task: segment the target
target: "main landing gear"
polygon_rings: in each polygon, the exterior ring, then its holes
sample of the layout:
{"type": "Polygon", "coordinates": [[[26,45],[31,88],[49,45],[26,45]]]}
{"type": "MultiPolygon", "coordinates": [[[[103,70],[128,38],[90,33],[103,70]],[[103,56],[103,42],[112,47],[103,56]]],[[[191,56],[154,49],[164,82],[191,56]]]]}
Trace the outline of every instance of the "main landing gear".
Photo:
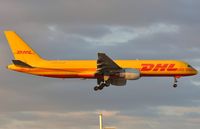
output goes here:
{"type": "Polygon", "coordinates": [[[97,86],[94,87],[94,91],[101,90],[105,87],[109,87],[110,86],[110,82],[109,78],[111,77],[107,76],[104,76],[103,79],[97,79],[97,86]]]}
{"type": "Polygon", "coordinates": [[[173,86],[175,89],[178,85],[177,86],[178,80],[177,82],[177,77],[174,77],[174,82],[173,86]]]}
{"type": "Polygon", "coordinates": [[[101,90],[105,87],[107,87],[111,85],[105,82],[101,82],[100,84],[94,87],[94,89],[95,91],[100,90],[101,90]]]}

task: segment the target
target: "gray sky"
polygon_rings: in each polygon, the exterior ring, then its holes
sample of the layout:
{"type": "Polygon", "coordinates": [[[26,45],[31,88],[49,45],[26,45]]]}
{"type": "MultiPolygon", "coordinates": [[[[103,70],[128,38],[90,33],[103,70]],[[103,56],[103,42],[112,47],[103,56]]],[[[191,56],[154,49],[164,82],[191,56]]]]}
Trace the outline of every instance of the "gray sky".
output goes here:
{"type": "Polygon", "coordinates": [[[103,112],[104,116],[104,124],[107,126],[113,126],[119,129],[167,129],[171,128],[182,129],[199,129],[200,117],[200,84],[199,75],[179,79],[179,87],[176,89],[172,88],[173,78],[142,78],[136,81],[129,81],[125,87],[110,87],[100,92],[94,92],[93,88],[97,80],[89,80],[67,79],[63,80],[57,79],[45,78],[18,73],[10,71],[5,68],[10,63],[13,58],[3,33],[4,30],[15,30],[33,48],[43,57],[49,59],[96,59],[99,51],[104,52],[114,59],[177,59],[186,61],[196,68],[200,70],[200,16],[200,0],[94,0],[7,0],[0,0],[0,28],[1,32],[0,63],[0,129],[68,129],[93,129],[98,128],[98,112],[103,112]]]}

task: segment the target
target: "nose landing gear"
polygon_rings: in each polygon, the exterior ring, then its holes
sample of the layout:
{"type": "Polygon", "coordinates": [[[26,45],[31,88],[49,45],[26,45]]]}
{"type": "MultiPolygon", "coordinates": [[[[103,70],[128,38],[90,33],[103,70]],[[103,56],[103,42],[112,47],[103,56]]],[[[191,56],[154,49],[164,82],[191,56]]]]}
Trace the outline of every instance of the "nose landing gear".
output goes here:
{"type": "Polygon", "coordinates": [[[178,82],[177,77],[174,77],[174,82],[173,87],[175,88],[179,85],[177,84],[178,82]]]}

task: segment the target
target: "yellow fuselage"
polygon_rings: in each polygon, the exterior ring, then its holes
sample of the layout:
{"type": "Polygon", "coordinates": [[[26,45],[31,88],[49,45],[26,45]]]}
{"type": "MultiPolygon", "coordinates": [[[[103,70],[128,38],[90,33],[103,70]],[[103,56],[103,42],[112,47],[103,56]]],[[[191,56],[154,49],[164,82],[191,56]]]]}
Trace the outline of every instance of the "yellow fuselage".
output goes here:
{"type": "MultiPolygon", "coordinates": [[[[33,63],[29,65],[33,66],[33,68],[28,68],[17,66],[13,64],[12,64],[7,67],[12,70],[25,73],[42,76],[58,78],[96,78],[95,74],[97,70],[97,65],[96,60],[69,60],[65,61],[57,60],[42,60],[38,62],[31,61],[33,63]]],[[[188,76],[197,74],[197,71],[185,62],[176,60],[115,60],[116,63],[122,68],[132,68],[137,69],[140,71],[140,75],[141,77],[146,76],[172,76],[177,77],[188,76]]]]}
{"type": "MultiPolygon", "coordinates": [[[[56,60],[45,60],[40,57],[24,40],[13,31],[4,31],[5,35],[12,52],[14,56],[14,64],[9,65],[8,67],[9,69],[25,73],[37,75],[42,76],[60,78],[97,78],[96,74],[97,70],[97,61],[95,60],[60,60],[54,61],[56,60]]],[[[193,75],[197,74],[197,71],[185,62],[176,60],[115,60],[116,65],[120,67],[121,68],[131,68],[139,70],[141,78],[143,76],[173,76],[177,77],[193,75]]],[[[110,57],[105,57],[108,58],[110,57]]]]}

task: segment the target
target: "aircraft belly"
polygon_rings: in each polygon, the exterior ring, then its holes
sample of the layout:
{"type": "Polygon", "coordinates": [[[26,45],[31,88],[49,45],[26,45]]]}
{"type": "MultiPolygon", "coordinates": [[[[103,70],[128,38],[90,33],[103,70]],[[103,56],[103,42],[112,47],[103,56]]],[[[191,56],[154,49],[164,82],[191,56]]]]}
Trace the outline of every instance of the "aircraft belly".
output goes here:
{"type": "Polygon", "coordinates": [[[94,78],[95,76],[95,71],[80,71],[82,72],[78,71],[80,72],[74,71],[75,72],[64,70],[43,70],[39,71],[35,71],[30,73],[33,74],[41,76],[56,78],[94,78]]]}
{"type": "Polygon", "coordinates": [[[152,76],[156,77],[157,75],[157,77],[161,76],[165,77],[164,76],[168,77],[169,76],[188,76],[193,75],[193,73],[183,72],[161,72],[153,73],[143,72],[142,74],[141,72],[141,77],[144,76],[149,77],[147,76],[152,77],[150,76],[154,77],[152,76]]]}

